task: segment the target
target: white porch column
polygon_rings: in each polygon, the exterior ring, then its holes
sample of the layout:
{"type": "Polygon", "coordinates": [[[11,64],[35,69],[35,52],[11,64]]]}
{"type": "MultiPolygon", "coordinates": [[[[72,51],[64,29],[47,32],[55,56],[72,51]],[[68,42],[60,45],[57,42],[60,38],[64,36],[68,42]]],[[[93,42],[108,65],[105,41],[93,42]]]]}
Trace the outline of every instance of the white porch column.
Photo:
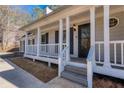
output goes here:
{"type": "Polygon", "coordinates": [[[70,59],[70,17],[68,15],[66,18],[66,44],[68,48],[67,51],[66,58],[67,56],[67,61],[71,60],[70,59]]]}
{"type": "Polygon", "coordinates": [[[109,7],[110,6],[106,5],[104,7],[104,66],[108,68],[109,66],[110,68],[110,43],[109,40],[110,42],[109,28],[109,7]]]}
{"type": "MultiPolygon", "coordinates": [[[[59,55],[62,51],[63,47],[63,19],[60,19],[59,22],[59,55]]],[[[59,62],[58,67],[59,65],[58,74],[59,78],[61,75],[61,73],[64,69],[64,67],[62,63],[62,59],[60,55],[59,57],[59,61],[58,59],[59,62]]]]}
{"type": "Polygon", "coordinates": [[[61,53],[63,48],[63,19],[60,19],[59,22],[59,53],[61,53]]]}
{"type": "MultiPolygon", "coordinates": [[[[90,35],[91,39],[90,37],[91,44],[91,47],[94,47],[95,49],[95,7],[94,6],[90,8],[90,35]]],[[[92,87],[93,83],[92,85],[93,79],[93,65],[95,69],[96,64],[95,61],[95,50],[94,48],[93,56],[93,60],[91,61],[87,61],[87,75],[88,87],[91,88],[92,88],[92,87]]]]}
{"type": "Polygon", "coordinates": [[[25,32],[25,53],[24,53],[26,56],[27,51],[28,39],[28,34],[27,33],[29,32],[25,32]]]}
{"type": "MultiPolygon", "coordinates": [[[[90,7],[90,36],[91,38],[90,37],[91,45],[91,46],[95,47],[95,9],[94,5],[91,9],[90,7]]],[[[94,50],[93,59],[93,63],[91,64],[96,65],[95,60],[95,52],[94,50]]]]}
{"type": "Polygon", "coordinates": [[[40,48],[39,50],[40,46],[40,27],[38,27],[37,30],[37,56],[39,56],[40,52],[40,48]]]}

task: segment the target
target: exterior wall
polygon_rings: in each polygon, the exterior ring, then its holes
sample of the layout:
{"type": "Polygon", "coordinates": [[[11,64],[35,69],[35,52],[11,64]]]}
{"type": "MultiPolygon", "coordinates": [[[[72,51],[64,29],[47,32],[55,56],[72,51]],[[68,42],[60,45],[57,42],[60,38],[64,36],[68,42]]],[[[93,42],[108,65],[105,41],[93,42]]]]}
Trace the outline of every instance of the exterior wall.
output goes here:
{"type": "Polygon", "coordinates": [[[49,34],[49,42],[50,44],[54,44],[55,42],[55,30],[50,31],[48,32],[49,34]]]}
{"type": "MultiPolygon", "coordinates": [[[[117,26],[110,28],[110,41],[115,40],[124,40],[124,35],[123,37],[124,31],[123,32],[124,26],[124,20],[123,19],[124,15],[124,11],[122,12],[111,14],[110,13],[110,17],[115,17],[119,19],[119,24],[117,26]]],[[[103,15],[102,17],[96,18],[96,41],[103,41],[103,36],[104,38],[103,33],[104,35],[103,30],[103,15]]]]}

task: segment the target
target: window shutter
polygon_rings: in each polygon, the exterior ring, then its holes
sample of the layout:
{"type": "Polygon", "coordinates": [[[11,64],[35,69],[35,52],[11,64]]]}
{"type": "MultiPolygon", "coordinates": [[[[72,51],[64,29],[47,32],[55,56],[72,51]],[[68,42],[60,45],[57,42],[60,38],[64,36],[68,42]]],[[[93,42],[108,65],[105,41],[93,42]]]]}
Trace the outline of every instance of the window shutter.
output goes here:
{"type": "Polygon", "coordinates": [[[55,43],[59,43],[59,32],[57,31],[55,31],[55,43]]]}
{"type": "Polygon", "coordinates": [[[73,37],[74,33],[73,28],[70,28],[70,54],[73,54],[73,37]]]}
{"type": "Polygon", "coordinates": [[[47,40],[49,40],[48,35],[48,33],[46,33],[46,43],[47,45],[49,41],[47,40]]]}

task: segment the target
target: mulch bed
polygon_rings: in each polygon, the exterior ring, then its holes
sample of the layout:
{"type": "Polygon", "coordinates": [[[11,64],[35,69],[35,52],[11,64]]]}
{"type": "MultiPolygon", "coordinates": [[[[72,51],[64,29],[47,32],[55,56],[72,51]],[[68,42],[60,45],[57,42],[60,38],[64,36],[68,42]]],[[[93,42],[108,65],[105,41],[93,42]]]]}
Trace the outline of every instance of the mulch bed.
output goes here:
{"type": "MultiPolygon", "coordinates": [[[[21,57],[15,57],[17,58],[12,58],[10,59],[12,62],[20,67],[30,73],[36,77],[40,80],[44,82],[48,82],[49,81],[56,77],[58,72],[56,71],[58,71],[57,66],[52,64],[52,65],[51,69],[50,66],[49,68],[47,62],[36,61],[34,62],[30,59],[25,58],[21,57]]],[[[102,75],[95,74],[93,78],[93,87],[96,88],[124,88],[124,80],[122,80],[106,76],[102,75]]]]}
{"type": "Polygon", "coordinates": [[[93,80],[93,84],[94,88],[124,88],[124,80],[120,79],[107,76],[96,74],[95,73],[93,80]]]}
{"type": "Polygon", "coordinates": [[[58,72],[57,67],[56,65],[52,65],[52,67],[48,67],[48,66],[47,62],[36,61],[34,62],[30,59],[19,57],[15,57],[17,58],[12,58],[10,59],[12,62],[20,67],[33,75],[40,80],[46,83],[47,82],[56,77],[57,75],[57,70],[58,72]]]}

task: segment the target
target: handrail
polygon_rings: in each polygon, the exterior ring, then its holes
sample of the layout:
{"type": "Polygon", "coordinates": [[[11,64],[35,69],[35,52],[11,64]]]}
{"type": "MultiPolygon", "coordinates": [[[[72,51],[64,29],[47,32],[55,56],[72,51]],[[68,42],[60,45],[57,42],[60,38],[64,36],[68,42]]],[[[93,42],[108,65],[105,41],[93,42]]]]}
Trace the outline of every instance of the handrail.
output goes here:
{"type": "Polygon", "coordinates": [[[96,46],[91,46],[91,47],[88,54],[87,59],[87,75],[88,87],[91,88],[92,88],[93,76],[92,64],[94,55],[95,47],[96,46]]]}
{"type": "Polygon", "coordinates": [[[87,59],[87,61],[92,61],[93,59],[93,54],[95,50],[95,46],[91,46],[91,47],[88,54],[87,59]]]}
{"type": "MultiPolygon", "coordinates": [[[[42,46],[47,45],[59,45],[59,43],[51,43],[47,44],[40,44],[41,46],[44,45],[42,46]]],[[[66,43],[63,43],[63,45],[66,45],[66,43]]]]}
{"type": "Polygon", "coordinates": [[[50,43],[48,44],[40,44],[41,46],[52,45],[60,45],[58,44],[54,44],[50,43]]]}
{"type": "Polygon", "coordinates": [[[59,68],[58,75],[60,78],[61,74],[61,73],[64,69],[65,64],[65,60],[63,60],[63,55],[66,51],[68,48],[68,46],[66,46],[62,51],[62,53],[61,51],[58,57],[60,57],[58,59],[59,63],[58,64],[59,68]]]}
{"type": "Polygon", "coordinates": [[[31,44],[29,45],[24,45],[27,46],[37,46],[37,44],[31,44]]]}
{"type": "Polygon", "coordinates": [[[62,51],[61,53],[60,51],[59,57],[63,57],[62,56],[64,53],[68,48],[67,45],[62,51]]]}
{"type": "MultiPolygon", "coordinates": [[[[111,41],[109,42],[111,43],[124,43],[124,40],[113,40],[111,41]]],[[[95,44],[103,44],[105,42],[103,41],[95,41],[95,44]]]]}

